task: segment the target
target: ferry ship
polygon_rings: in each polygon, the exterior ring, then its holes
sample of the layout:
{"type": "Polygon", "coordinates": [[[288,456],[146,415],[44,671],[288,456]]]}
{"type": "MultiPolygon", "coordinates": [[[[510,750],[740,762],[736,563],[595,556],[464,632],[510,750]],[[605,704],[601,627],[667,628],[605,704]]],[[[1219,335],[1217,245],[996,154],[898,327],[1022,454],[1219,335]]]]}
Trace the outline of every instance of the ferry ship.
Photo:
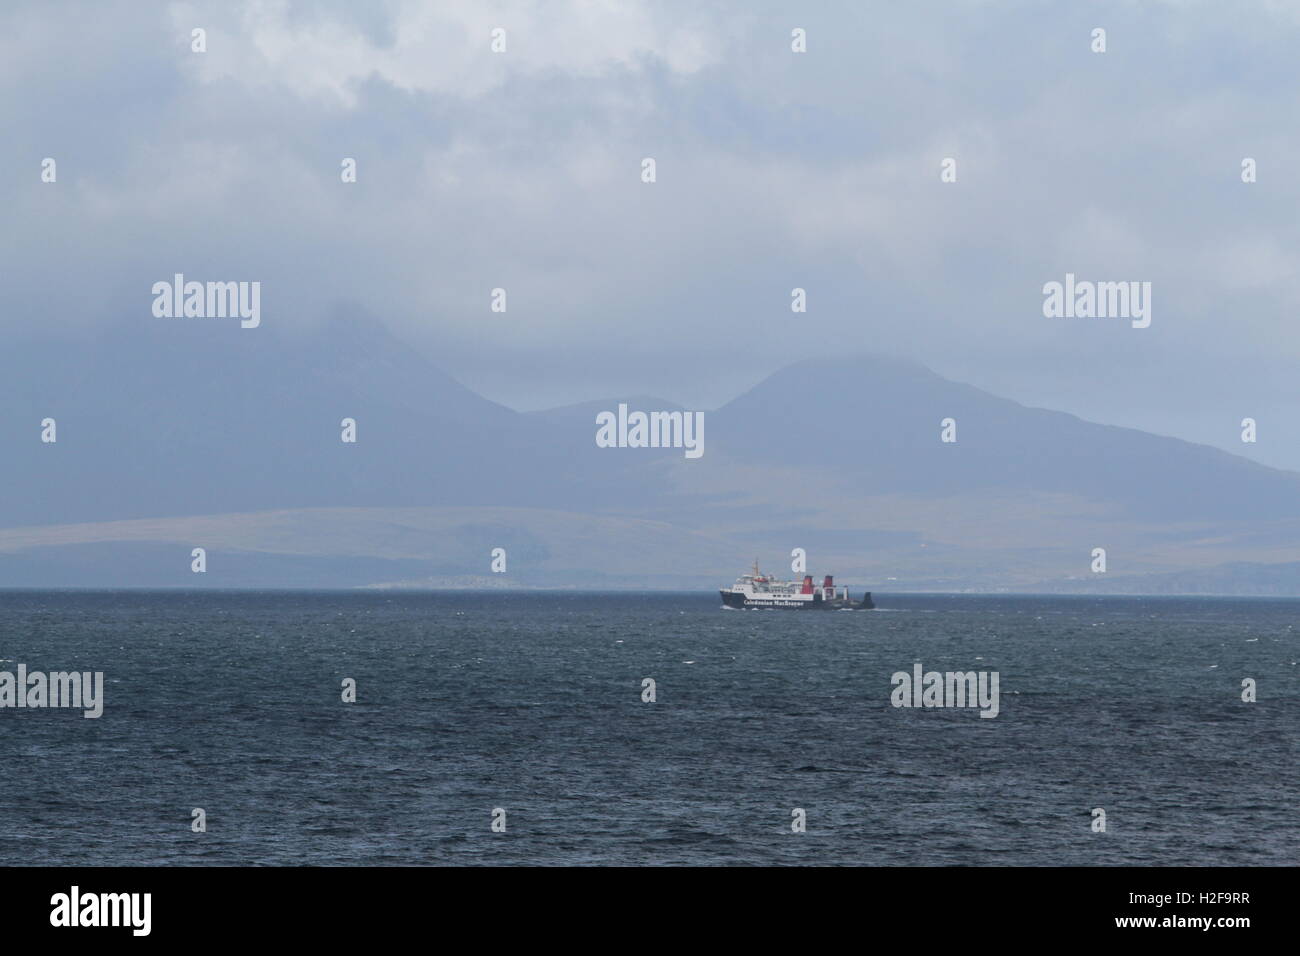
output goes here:
{"type": "Polygon", "coordinates": [[[800,610],[807,609],[871,609],[875,607],[870,592],[865,592],[861,600],[854,603],[847,588],[836,588],[832,575],[826,575],[820,588],[813,585],[813,575],[805,575],[802,581],[779,581],[769,575],[763,575],[756,560],[751,573],[742,574],[732,587],[719,589],[724,606],[739,609],[759,608],[800,610]]]}

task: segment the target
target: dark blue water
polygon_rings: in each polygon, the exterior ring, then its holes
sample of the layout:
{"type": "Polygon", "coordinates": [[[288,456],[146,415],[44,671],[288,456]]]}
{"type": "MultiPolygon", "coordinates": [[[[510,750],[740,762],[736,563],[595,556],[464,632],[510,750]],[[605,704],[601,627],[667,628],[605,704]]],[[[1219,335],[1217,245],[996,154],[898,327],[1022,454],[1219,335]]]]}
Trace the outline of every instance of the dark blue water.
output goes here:
{"type": "Polygon", "coordinates": [[[103,670],[105,713],[97,721],[68,710],[0,709],[0,864],[1295,864],[1300,857],[1300,638],[1300,600],[877,596],[884,610],[811,613],[722,610],[715,594],[14,592],[0,592],[0,670],[103,670]],[[997,670],[1002,713],[982,720],[976,710],[893,708],[890,676],[920,660],[927,670],[997,670]],[[1258,681],[1258,703],[1241,702],[1243,677],[1258,681]],[[208,832],[191,833],[191,809],[206,810],[208,832]],[[807,833],[790,832],[793,808],[807,811],[807,833]],[[1107,833],[1091,832],[1093,807],[1106,809],[1107,833]],[[340,684],[355,678],[359,701],[342,703],[340,684]],[[657,702],[641,702],[645,677],[657,681],[657,702]],[[506,810],[506,833],[490,831],[495,807],[506,810]]]}

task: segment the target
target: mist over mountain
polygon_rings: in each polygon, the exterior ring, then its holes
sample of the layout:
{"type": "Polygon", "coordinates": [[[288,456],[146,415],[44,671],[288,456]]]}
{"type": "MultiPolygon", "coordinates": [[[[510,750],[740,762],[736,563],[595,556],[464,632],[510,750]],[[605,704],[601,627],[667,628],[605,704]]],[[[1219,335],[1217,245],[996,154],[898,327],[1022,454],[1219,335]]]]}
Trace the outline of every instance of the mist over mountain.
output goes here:
{"type": "Polygon", "coordinates": [[[0,359],[0,439],[5,449],[0,529],[0,585],[342,586],[489,583],[504,585],[714,587],[759,556],[780,572],[794,546],[806,548],[813,568],[880,591],[915,589],[1078,590],[1154,587],[1212,589],[1218,567],[1227,594],[1267,579],[1267,593],[1300,593],[1300,477],[1204,446],[1027,407],[936,375],[915,362],[879,356],[838,357],[789,365],[705,417],[703,458],[687,459],[681,448],[602,448],[595,445],[596,415],[605,410],[684,411],[652,396],[620,396],[525,414],[486,400],[366,318],[338,317],[306,331],[246,330],[206,321],[132,322],[74,343],[34,335],[11,343],[0,359]],[[188,550],[200,545],[222,555],[204,576],[189,573],[188,550]],[[511,555],[507,575],[489,575],[488,553],[497,546],[511,555]],[[1098,546],[1108,551],[1107,575],[1090,573],[1091,552],[1098,546]],[[44,418],[57,420],[57,443],[39,440],[44,418]],[[339,440],[344,418],[356,420],[357,443],[339,440]],[[943,420],[955,420],[956,442],[940,441],[943,420]]]}

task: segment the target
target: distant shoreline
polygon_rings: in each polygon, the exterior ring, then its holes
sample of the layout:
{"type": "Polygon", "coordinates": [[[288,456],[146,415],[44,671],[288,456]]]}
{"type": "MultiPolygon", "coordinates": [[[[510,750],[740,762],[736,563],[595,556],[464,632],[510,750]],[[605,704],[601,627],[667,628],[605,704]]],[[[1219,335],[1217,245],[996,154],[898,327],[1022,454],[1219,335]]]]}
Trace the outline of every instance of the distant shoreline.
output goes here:
{"type": "MultiPolygon", "coordinates": [[[[520,585],[485,588],[447,587],[404,587],[364,585],[349,587],[201,587],[136,586],[128,587],[66,586],[54,587],[0,586],[0,594],[54,594],[73,593],[124,594],[307,594],[311,593],[341,595],[345,594],[372,595],[397,594],[452,594],[484,597],[495,594],[534,593],[538,594],[680,596],[700,598],[710,598],[710,590],[666,588],[593,588],[520,585]]],[[[1132,598],[1182,600],[1194,599],[1300,601],[1300,595],[1289,594],[1089,592],[1055,592],[895,590],[871,592],[878,599],[914,597],[990,598],[1132,598]]]]}

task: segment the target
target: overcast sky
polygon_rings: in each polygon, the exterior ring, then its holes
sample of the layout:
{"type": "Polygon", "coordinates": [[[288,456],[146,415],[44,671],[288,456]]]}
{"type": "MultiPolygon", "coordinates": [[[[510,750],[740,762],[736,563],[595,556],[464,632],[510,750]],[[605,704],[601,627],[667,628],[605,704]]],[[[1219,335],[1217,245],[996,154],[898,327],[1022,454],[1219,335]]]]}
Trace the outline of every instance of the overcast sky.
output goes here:
{"type": "Polygon", "coordinates": [[[192,278],[262,281],[262,324],[308,325],[341,308],[367,314],[477,391],[520,410],[619,395],[652,395],[710,409],[787,363],[831,351],[897,353],[1015,400],[1219,446],[1276,465],[1300,469],[1298,197],[1300,5],[1277,2],[605,3],[124,2],[7,3],[0,7],[4,335],[26,327],[75,336],[104,323],[150,322],[151,283],[182,271],[192,278]],[[1070,272],[1082,279],[1152,282],[1152,323],[1143,330],[1122,319],[1045,319],[1042,286],[1070,272]],[[1239,422],[1259,419],[1259,444],[1241,444],[1239,422]],[[807,289],[808,313],[791,313],[790,290],[807,289]],[[357,159],[358,183],[340,182],[342,158],[357,159]],[[507,289],[508,312],[489,311],[492,288],[507,289]],[[57,183],[40,182],[42,158],[57,159],[57,183]],[[1258,183],[1241,182],[1242,158],[1258,161],[1258,183]],[[944,157],[957,159],[957,183],[939,181],[944,157]],[[642,158],[656,159],[657,183],[641,182],[642,158]],[[807,30],[807,53],[791,52],[792,29],[807,30]],[[1106,53],[1091,52],[1093,28],[1106,28],[1106,53]],[[206,29],[207,52],[191,52],[193,28],[206,29]],[[489,48],[496,27],[506,29],[506,52],[489,48]]]}

